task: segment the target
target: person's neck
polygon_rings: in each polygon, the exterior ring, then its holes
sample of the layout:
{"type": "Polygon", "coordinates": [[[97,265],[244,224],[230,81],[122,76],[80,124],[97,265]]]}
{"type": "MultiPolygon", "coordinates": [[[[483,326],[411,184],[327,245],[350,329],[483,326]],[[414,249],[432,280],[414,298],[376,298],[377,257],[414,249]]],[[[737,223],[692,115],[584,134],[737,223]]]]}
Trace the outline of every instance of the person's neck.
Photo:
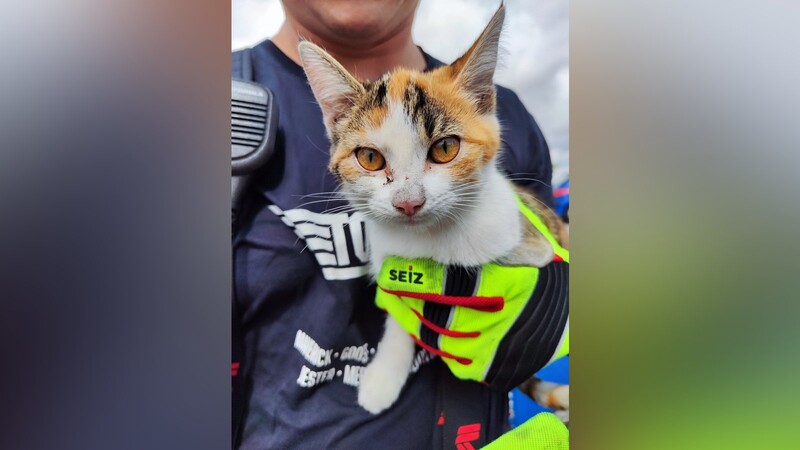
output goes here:
{"type": "Polygon", "coordinates": [[[332,42],[323,38],[294,21],[287,18],[280,30],[272,39],[273,43],[285,54],[299,65],[302,65],[297,48],[298,43],[301,37],[311,41],[322,47],[341,63],[351,74],[363,80],[374,80],[397,67],[402,67],[419,70],[424,70],[426,66],[426,61],[421,51],[413,42],[411,35],[411,22],[402,24],[395,32],[387,34],[387,38],[381,41],[368,43],[358,42],[344,44],[340,42],[332,42]]]}

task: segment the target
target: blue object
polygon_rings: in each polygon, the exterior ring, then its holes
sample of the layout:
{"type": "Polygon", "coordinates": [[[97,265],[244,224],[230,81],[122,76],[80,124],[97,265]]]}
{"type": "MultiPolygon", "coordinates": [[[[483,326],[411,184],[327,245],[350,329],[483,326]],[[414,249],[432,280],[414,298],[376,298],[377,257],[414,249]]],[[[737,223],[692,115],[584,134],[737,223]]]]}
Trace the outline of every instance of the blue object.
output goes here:
{"type": "MultiPolygon", "coordinates": [[[[542,407],[536,403],[526,395],[517,389],[514,389],[511,393],[511,397],[512,407],[510,421],[513,428],[520,425],[540,412],[552,412],[552,409],[542,407]]],[[[561,384],[569,384],[569,355],[555,361],[548,366],[539,371],[536,375],[543,380],[561,384]]]]}
{"type": "Polygon", "coordinates": [[[560,217],[565,218],[569,208],[569,187],[570,183],[568,178],[565,182],[560,185],[553,191],[554,197],[554,210],[560,217]]]}

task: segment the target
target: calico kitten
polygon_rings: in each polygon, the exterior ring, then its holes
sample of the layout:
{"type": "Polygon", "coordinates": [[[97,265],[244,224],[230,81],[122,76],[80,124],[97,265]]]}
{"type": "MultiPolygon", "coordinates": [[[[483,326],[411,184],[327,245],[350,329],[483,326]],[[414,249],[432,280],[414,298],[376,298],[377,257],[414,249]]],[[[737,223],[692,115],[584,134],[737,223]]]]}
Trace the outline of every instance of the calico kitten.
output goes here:
{"type": "MultiPolygon", "coordinates": [[[[378,272],[385,257],[391,255],[409,258],[426,257],[444,264],[474,266],[494,261],[505,264],[543,267],[555,256],[552,246],[519,212],[515,198],[518,193],[529,207],[545,221],[554,235],[566,246],[566,231],[559,219],[531,195],[512,185],[500,171],[497,161],[501,145],[499,124],[495,112],[495,91],[493,80],[497,59],[498,43],[504,17],[502,4],[478,39],[463,56],[450,65],[425,73],[399,68],[370,83],[357,80],[326,52],[312,43],[300,42],[299,50],[310,85],[321,108],[331,147],[330,169],[341,184],[341,191],[355,209],[364,213],[373,276],[378,272]]],[[[387,316],[384,335],[371,362],[362,374],[358,396],[359,404],[374,415],[394,404],[407,378],[415,352],[415,343],[391,316],[387,316]]]]}

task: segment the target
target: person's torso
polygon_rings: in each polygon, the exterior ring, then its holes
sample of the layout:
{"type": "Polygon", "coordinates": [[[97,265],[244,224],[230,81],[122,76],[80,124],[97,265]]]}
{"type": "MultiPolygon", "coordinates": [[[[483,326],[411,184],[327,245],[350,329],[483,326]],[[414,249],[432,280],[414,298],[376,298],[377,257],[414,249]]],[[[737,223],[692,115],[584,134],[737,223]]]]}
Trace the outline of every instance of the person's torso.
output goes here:
{"type": "MultiPolygon", "coordinates": [[[[249,395],[240,449],[291,448],[371,448],[374,441],[384,448],[430,448],[439,414],[435,405],[440,362],[419,349],[413,372],[396,405],[376,417],[361,409],[356,400],[359,375],[373,354],[381,337],[385,314],[374,305],[374,287],[365,276],[368,262],[363,221],[358,213],[339,211],[345,203],[335,197],[336,182],[327,169],[329,148],[320,111],[301,69],[268,40],[252,49],[253,80],[272,90],[279,113],[275,155],[258,175],[243,225],[234,242],[234,271],[235,297],[241,311],[246,353],[240,374],[248,380],[249,395]]],[[[507,394],[487,390],[481,394],[499,435],[507,418],[507,394]]]]}

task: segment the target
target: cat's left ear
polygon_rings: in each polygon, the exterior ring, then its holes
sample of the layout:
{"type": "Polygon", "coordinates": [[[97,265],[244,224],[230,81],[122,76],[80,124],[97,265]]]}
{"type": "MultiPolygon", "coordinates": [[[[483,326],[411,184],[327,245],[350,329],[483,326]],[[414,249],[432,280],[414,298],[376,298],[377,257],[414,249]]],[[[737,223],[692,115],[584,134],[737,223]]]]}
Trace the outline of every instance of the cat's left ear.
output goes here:
{"type": "Polygon", "coordinates": [[[499,41],[505,14],[505,8],[502,3],[482,33],[466,53],[450,65],[453,74],[456,80],[461,86],[474,100],[480,113],[486,113],[493,112],[495,107],[495,90],[493,82],[493,76],[497,65],[499,41]]]}
{"type": "Polygon", "coordinates": [[[298,46],[298,50],[303,63],[303,66],[313,92],[322,110],[324,121],[329,137],[331,137],[333,125],[351,110],[359,96],[365,92],[365,87],[331,56],[321,48],[308,41],[302,41],[298,46]]]}

